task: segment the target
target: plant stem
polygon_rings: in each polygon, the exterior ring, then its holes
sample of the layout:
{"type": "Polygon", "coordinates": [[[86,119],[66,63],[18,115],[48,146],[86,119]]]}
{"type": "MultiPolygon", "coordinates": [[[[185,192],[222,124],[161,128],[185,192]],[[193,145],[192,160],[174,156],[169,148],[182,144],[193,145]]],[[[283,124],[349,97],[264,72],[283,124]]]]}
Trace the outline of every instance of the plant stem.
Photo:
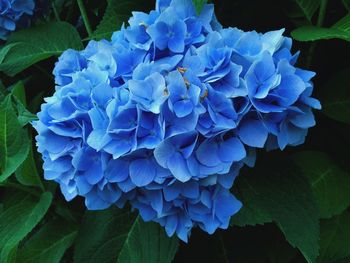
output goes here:
{"type": "Polygon", "coordinates": [[[221,245],[222,253],[222,259],[223,261],[228,263],[230,262],[227,254],[225,244],[221,233],[219,233],[219,240],[221,245]]]}
{"type": "MultiPolygon", "coordinates": [[[[322,27],[322,25],[323,25],[326,12],[326,8],[327,6],[328,0],[321,0],[318,17],[316,24],[317,27],[322,27]]],[[[310,68],[312,61],[313,56],[316,48],[317,42],[312,42],[312,43],[309,50],[309,54],[307,60],[307,68],[310,68]]]]}
{"type": "Polygon", "coordinates": [[[88,19],[88,18],[85,7],[82,0],[77,0],[78,6],[79,6],[80,12],[82,16],[85,27],[89,37],[91,37],[93,32],[92,31],[90,23],[88,19]]]}
{"type": "Polygon", "coordinates": [[[56,7],[54,2],[52,2],[52,7],[55,17],[57,21],[61,21],[59,14],[57,11],[56,7]]]}
{"type": "Polygon", "coordinates": [[[320,4],[319,15],[318,14],[317,24],[315,24],[319,27],[321,27],[323,24],[325,16],[327,4],[328,0],[322,0],[320,4]]]}

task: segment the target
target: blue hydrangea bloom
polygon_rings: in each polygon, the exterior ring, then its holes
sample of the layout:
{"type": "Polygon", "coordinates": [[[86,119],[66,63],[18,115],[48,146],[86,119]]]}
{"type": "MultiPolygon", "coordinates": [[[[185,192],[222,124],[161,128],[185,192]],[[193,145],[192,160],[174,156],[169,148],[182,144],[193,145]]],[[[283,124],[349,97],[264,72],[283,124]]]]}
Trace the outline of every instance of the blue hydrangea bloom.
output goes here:
{"type": "Polygon", "coordinates": [[[28,23],[28,18],[32,15],[34,10],[35,4],[34,0],[2,0],[0,3],[0,39],[5,40],[11,32],[15,30],[18,25],[24,25],[28,23]]]}
{"type": "Polygon", "coordinates": [[[128,26],[114,33],[111,41],[91,41],[83,51],[66,50],[61,56],[54,69],[56,88],[52,97],[46,98],[38,114],[39,120],[32,124],[38,133],[36,138],[38,150],[43,155],[45,179],[57,181],[66,200],[71,200],[78,195],[84,197],[87,208],[93,210],[104,209],[112,205],[123,207],[126,202],[137,210],[145,221],[154,221],[163,226],[170,237],[175,234],[186,242],[193,227],[198,227],[211,234],[218,228],[227,229],[231,217],[243,206],[229,191],[243,165],[254,166],[256,148],[264,148],[268,150],[298,145],[304,142],[308,129],[316,124],[312,110],[321,108],[319,101],[311,97],[313,88],[312,79],[315,73],[295,67],[299,53],[291,53],[292,40],[283,36],[283,29],[262,34],[255,32],[244,32],[235,28],[222,28],[214,16],[213,5],[206,5],[198,16],[191,0],[157,0],[155,9],[149,13],[134,12],[128,26]]]}

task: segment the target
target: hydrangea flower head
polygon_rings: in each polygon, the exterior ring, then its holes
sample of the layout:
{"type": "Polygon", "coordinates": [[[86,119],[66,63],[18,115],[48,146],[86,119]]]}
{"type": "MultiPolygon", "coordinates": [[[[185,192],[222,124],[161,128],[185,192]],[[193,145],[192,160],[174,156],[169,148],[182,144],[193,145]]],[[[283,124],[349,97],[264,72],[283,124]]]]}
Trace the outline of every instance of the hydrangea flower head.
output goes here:
{"type": "Polygon", "coordinates": [[[114,33],[111,41],[91,41],[83,51],[68,50],[62,54],[54,70],[56,90],[52,97],[46,98],[34,126],[38,133],[37,139],[38,151],[43,154],[45,178],[59,183],[62,192],[67,200],[82,196],[88,209],[96,210],[115,205],[122,207],[127,202],[138,211],[145,221],[154,221],[163,226],[169,236],[175,234],[186,242],[192,228],[197,226],[211,234],[218,228],[227,229],[231,217],[243,206],[229,191],[244,164],[254,166],[254,148],[283,149],[288,145],[298,145],[304,141],[308,128],[315,124],[312,108],[320,109],[320,103],[311,97],[314,73],[295,67],[297,56],[291,53],[291,39],[282,36],[283,30],[260,34],[256,32],[244,32],[234,28],[222,29],[217,22],[211,5],[204,6],[201,14],[197,15],[191,0],[158,0],[155,9],[149,13],[134,12],[128,26],[114,33]]]}
{"type": "Polygon", "coordinates": [[[34,0],[2,0],[0,3],[0,39],[5,40],[9,34],[11,32],[15,30],[18,24],[25,24],[28,22],[28,18],[33,15],[33,11],[35,6],[34,0]]]}

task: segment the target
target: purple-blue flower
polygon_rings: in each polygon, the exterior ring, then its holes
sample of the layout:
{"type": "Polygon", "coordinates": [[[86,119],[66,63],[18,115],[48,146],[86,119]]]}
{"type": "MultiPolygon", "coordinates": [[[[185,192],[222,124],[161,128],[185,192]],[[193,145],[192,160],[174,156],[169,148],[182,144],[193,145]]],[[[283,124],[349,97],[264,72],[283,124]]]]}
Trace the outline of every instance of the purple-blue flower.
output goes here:
{"type": "Polygon", "coordinates": [[[156,9],[148,13],[134,12],[129,25],[114,33],[111,41],[90,41],[84,51],[66,50],[59,59],[54,70],[56,90],[52,97],[46,98],[38,114],[39,120],[32,123],[38,134],[36,138],[38,150],[43,155],[45,179],[57,181],[66,200],[71,200],[78,195],[84,197],[87,208],[93,210],[104,209],[112,205],[123,207],[126,202],[138,210],[144,221],[154,221],[163,226],[169,236],[176,234],[180,239],[187,241],[193,227],[198,227],[211,234],[218,228],[227,229],[231,217],[243,206],[229,191],[244,164],[254,166],[256,148],[275,149],[298,145],[304,142],[308,129],[316,124],[311,109],[320,109],[321,105],[312,95],[314,73],[295,67],[298,55],[291,53],[292,40],[282,36],[283,30],[261,34],[254,31],[245,32],[235,28],[222,28],[215,18],[212,5],[205,5],[198,16],[191,0],[157,0],[156,9]]]}

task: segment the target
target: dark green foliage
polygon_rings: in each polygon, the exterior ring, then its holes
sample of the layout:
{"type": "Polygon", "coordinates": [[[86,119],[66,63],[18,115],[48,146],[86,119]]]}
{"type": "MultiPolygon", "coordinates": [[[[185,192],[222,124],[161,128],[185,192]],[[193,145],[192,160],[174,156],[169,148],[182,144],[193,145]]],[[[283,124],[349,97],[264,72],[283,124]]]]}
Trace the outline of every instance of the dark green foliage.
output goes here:
{"type": "MultiPolygon", "coordinates": [[[[300,176],[300,172],[289,163],[287,157],[279,158],[278,156],[270,155],[264,160],[258,161],[254,174],[242,174],[238,179],[233,189],[238,192],[237,197],[243,202],[243,207],[241,211],[240,224],[246,221],[244,216],[247,216],[247,223],[252,225],[266,223],[274,221],[284,234],[289,243],[293,246],[298,248],[309,262],[314,262],[318,254],[319,221],[318,223],[319,213],[318,208],[313,198],[310,186],[307,182],[304,177],[300,176]],[[249,211],[244,211],[246,206],[249,211]],[[253,221],[256,217],[256,222],[253,221]]],[[[233,223],[237,220],[233,216],[233,223]]]]}
{"type": "Polygon", "coordinates": [[[80,263],[91,263],[99,261],[102,262],[141,263],[145,262],[154,263],[170,263],[175,255],[178,245],[178,241],[176,237],[168,238],[162,228],[158,224],[152,223],[147,224],[141,220],[141,218],[127,209],[122,210],[115,208],[104,211],[98,212],[87,211],[83,218],[78,236],[74,253],[74,262],[80,263]]]}

